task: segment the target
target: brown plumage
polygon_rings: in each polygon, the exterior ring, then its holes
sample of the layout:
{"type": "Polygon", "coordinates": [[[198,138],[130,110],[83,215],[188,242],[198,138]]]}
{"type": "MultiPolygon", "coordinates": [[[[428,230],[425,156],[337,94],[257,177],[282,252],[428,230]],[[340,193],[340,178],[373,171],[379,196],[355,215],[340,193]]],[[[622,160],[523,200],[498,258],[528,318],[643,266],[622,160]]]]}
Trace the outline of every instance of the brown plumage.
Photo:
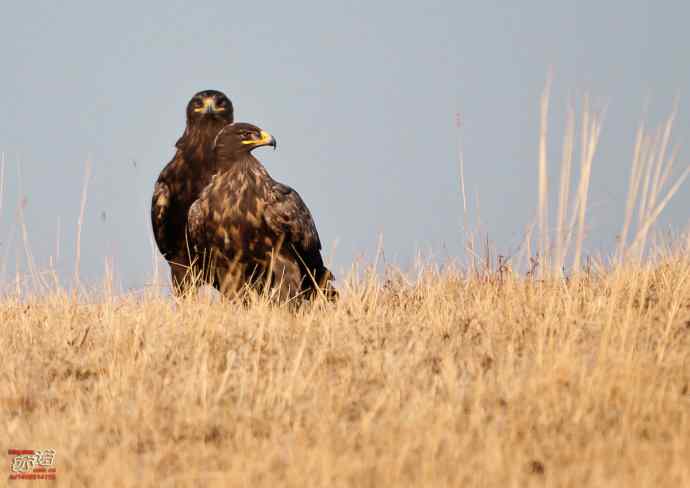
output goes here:
{"type": "Polygon", "coordinates": [[[207,90],[195,94],[187,105],[186,114],[187,123],[184,133],[176,143],[176,154],[167,166],[161,172],[155,186],[152,201],[151,217],[153,230],[156,242],[160,251],[171,266],[173,288],[175,292],[185,291],[191,282],[188,272],[195,256],[189,252],[186,236],[187,215],[190,207],[210,181],[212,176],[217,170],[214,163],[213,144],[216,136],[223,127],[233,121],[233,105],[223,93],[213,90],[207,90]]]}
{"type": "Polygon", "coordinates": [[[335,298],[336,293],[332,285],[333,275],[324,265],[321,254],[321,243],[312,217],[304,202],[295,190],[272,179],[262,164],[250,154],[253,148],[269,145],[275,146],[275,139],[260,128],[247,123],[237,123],[226,126],[218,135],[214,150],[219,171],[190,209],[188,220],[189,239],[197,254],[206,256],[211,263],[213,275],[225,296],[233,296],[245,285],[260,287],[266,285],[274,286],[281,301],[299,296],[309,298],[322,291],[330,298],[335,298]]]}

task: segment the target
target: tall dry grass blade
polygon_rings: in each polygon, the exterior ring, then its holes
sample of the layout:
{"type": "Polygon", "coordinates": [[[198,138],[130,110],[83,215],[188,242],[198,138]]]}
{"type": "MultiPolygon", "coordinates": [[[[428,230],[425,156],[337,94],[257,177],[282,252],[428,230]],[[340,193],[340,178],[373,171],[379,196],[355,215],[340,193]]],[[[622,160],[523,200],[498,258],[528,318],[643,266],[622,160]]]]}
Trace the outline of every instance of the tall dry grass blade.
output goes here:
{"type": "Polygon", "coordinates": [[[160,264],[158,247],[152,234],[149,234],[149,242],[151,251],[152,267],[152,273],[151,284],[155,289],[159,290],[162,286],[160,275],[160,264]]]}
{"type": "Polygon", "coordinates": [[[538,214],[539,236],[539,248],[540,258],[543,262],[542,270],[545,269],[548,250],[549,246],[548,227],[548,176],[547,167],[548,163],[547,156],[548,119],[549,101],[552,78],[552,73],[549,72],[540,102],[540,124],[539,147],[538,184],[538,214]]]}
{"type": "MultiPolygon", "coordinates": [[[[664,125],[661,135],[659,149],[654,160],[655,161],[654,165],[655,169],[650,192],[650,198],[649,205],[651,206],[658,196],[662,182],[662,176],[665,172],[664,167],[672,168],[672,162],[666,162],[666,156],[672,128],[675,117],[675,113],[672,113],[664,125]]],[[[645,210],[647,214],[652,210],[651,207],[645,210]]]]}
{"type": "Polygon", "coordinates": [[[674,166],[677,159],[678,153],[680,148],[676,145],[672,150],[667,164],[666,164],[660,179],[660,187],[666,186],[673,172],[674,166]]]}
{"type": "Polygon", "coordinates": [[[593,116],[589,133],[582,133],[588,137],[583,148],[585,156],[581,169],[581,173],[580,186],[578,194],[578,224],[576,238],[576,243],[573,267],[576,271],[580,269],[582,249],[586,230],[585,225],[585,218],[587,207],[592,164],[597,147],[601,128],[601,122],[598,116],[593,116]]]}
{"type": "Polygon", "coordinates": [[[12,223],[10,228],[9,235],[5,241],[4,249],[4,253],[2,258],[0,271],[0,283],[4,282],[8,274],[8,267],[10,259],[10,254],[12,247],[15,243],[17,230],[17,219],[15,218],[12,223]]]}
{"type": "Polygon", "coordinates": [[[27,204],[26,198],[22,198],[17,212],[25,258],[26,258],[27,271],[32,280],[32,282],[38,289],[39,280],[37,268],[30,247],[28,232],[24,211],[27,204]]]}
{"type": "Polygon", "coordinates": [[[675,110],[661,127],[651,135],[647,134],[643,125],[639,127],[631,171],[625,219],[618,249],[618,260],[622,261],[627,257],[640,261],[647,247],[647,240],[651,229],[661,213],[686,179],[690,171],[690,167],[686,168],[678,177],[672,185],[668,186],[678,152],[676,147],[672,149],[668,157],[672,129],[676,114],[675,110]],[[627,245],[634,209],[637,209],[637,226],[631,244],[627,245]]]}
{"type": "Polygon", "coordinates": [[[638,128],[636,133],[635,144],[626,200],[626,208],[623,226],[619,238],[619,242],[616,260],[620,264],[624,258],[628,235],[629,233],[637,202],[637,195],[639,190],[644,168],[645,136],[644,122],[642,122],[638,128]]]}
{"type": "Polygon", "coordinates": [[[570,249],[571,243],[575,238],[575,245],[573,261],[573,269],[579,270],[582,250],[585,234],[585,220],[592,165],[600,132],[602,117],[593,112],[590,106],[588,97],[584,98],[580,140],[580,156],[579,179],[576,189],[575,198],[567,228],[567,235],[564,245],[564,260],[570,249]]]}
{"type": "MultiPolygon", "coordinates": [[[[16,217],[22,242],[28,277],[30,277],[36,292],[40,287],[40,280],[32,253],[30,248],[29,239],[24,212],[28,204],[28,199],[24,193],[23,186],[22,169],[20,161],[17,166],[18,186],[18,200],[16,212],[16,217]]],[[[21,275],[21,266],[19,256],[17,254],[17,261],[16,272],[18,276],[21,275]]]]}
{"type": "Polygon", "coordinates": [[[650,229],[669,202],[690,174],[690,166],[688,166],[678,178],[668,191],[664,197],[654,208],[650,210],[636,238],[631,247],[634,247],[644,243],[646,239],[650,229]]]}
{"type": "Polygon", "coordinates": [[[575,117],[574,110],[570,102],[567,109],[567,115],[562,154],[559,195],[558,217],[557,217],[555,254],[554,267],[553,272],[555,274],[559,273],[563,266],[567,252],[566,243],[566,222],[568,214],[568,209],[571,174],[575,135],[575,117]]]}
{"type": "Polygon", "coordinates": [[[74,274],[74,281],[75,287],[78,287],[80,282],[80,269],[81,247],[81,238],[88,192],[88,188],[91,172],[91,165],[90,158],[88,158],[85,164],[85,168],[83,184],[80,203],[80,212],[77,224],[75,259],[74,274]]]}
{"type": "Polygon", "coordinates": [[[659,133],[657,130],[657,136],[646,135],[646,144],[644,158],[645,169],[642,184],[642,193],[638,205],[638,228],[642,226],[648,206],[647,200],[648,200],[651,189],[651,179],[652,181],[654,155],[658,150],[659,133]]]}

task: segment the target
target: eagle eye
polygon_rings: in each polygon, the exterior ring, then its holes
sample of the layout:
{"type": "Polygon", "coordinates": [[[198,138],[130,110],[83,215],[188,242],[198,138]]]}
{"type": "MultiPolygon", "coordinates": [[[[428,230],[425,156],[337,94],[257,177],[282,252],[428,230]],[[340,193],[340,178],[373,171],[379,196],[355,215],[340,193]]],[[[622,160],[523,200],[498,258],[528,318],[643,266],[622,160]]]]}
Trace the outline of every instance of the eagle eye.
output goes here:
{"type": "Polygon", "coordinates": [[[218,100],[217,105],[220,107],[224,107],[226,104],[226,100],[221,98],[222,99],[218,100]]]}
{"type": "Polygon", "coordinates": [[[198,99],[195,99],[193,103],[193,106],[196,108],[202,107],[203,105],[203,104],[202,100],[198,99]]]}

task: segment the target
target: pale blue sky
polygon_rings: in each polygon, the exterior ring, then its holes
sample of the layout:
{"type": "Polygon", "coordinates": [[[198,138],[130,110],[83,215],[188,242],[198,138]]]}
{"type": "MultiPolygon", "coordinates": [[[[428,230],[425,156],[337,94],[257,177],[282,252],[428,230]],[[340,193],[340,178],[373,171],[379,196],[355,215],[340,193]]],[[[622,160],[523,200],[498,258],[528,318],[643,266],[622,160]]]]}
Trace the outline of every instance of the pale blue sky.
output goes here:
{"type": "MultiPolygon", "coordinates": [[[[31,247],[39,269],[55,254],[58,219],[61,223],[59,271],[71,273],[85,159],[92,158],[92,173],[82,239],[82,271],[91,280],[101,277],[104,257],[111,256],[124,287],[141,287],[151,275],[149,204],[154,180],[173,154],[173,146],[184,127],[184,107],[193,92],[209,88],[223,90],[234,101],[237,119],[257,124],[277,136],[279,149],[256,152],[274,177],[296,188],[312,210],[326,250],[336,245],[335,270],[348,266],[358,255],[372,256],[381,233],[389,260],[405,264],[418,249],[436,249],[440,258],[463,256],[462,210],[458,189],[456,112],[462,112],[467,187],[473,202],[479,194],[481,220],[490,238],[503,253],[514,250],[535,211],[538,103],[549,65],[554,69],[553,110],[554,155],[560,151],[559,130],[567,97],[591,93],[608,111],[593,173],[588,250],[607,250],[619,230],[636,127],[648,103],[647,121],[659,124],[679,96],[675,141],[681,144],[679,166],[690,161],[690,42],[686,33],[690,7],[681,2],[455,2],[451,1],[387,2],[184,2],[167,0],[146,2],[10,2],[0,18],[0,112],[0,150],[6,153],[5,193],[0,222],[0,256],[13,267],[20,247],[14,227],[17,202],[26,195],[26,222],[31,247]]],[[[666,212],[661,223],[680,229],[687,227],[690,190],[686,185],[666,212]]]]}

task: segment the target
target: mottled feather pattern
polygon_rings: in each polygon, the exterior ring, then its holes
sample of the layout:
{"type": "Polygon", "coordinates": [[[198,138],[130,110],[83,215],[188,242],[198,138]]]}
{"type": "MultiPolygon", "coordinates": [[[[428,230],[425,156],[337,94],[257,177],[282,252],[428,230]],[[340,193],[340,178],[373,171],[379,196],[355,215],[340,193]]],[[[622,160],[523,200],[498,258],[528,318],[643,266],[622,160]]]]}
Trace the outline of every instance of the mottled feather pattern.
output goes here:
{"type": "Polygon", "coordinates": [[[273,181],[269,186],[269,204],[266,209],[266,222],[275,233],[285,233],[289,241],[305,252],[321,251],[321,244],[315,224],[311,214],[299,194],[289,186],[273,181]]]}
{"type": "Polygon", "coordinates": [[[160,252],[164,257],[172,252],[167,244],[169,241],[164,223],[166,219],[170,205],[170,189],[166,183],[160,181],[156,183],[152,200],[152,212],[151,214],[155,239],[158,244],[160,252]]]}
{"type": "Polygon", "coordinates": [[[216,158],[218,166],[224,170],[213,176],[210,183],[203,191],[188,213],[189,236],[196,253],[212,256],[215,263],[218,282],[229,284],[221,287],[226,295],[235,294],[238,285],[251,284],[252,280],[262,285],[269,280],[276,287],[281,298],[288,299],[298,296],[312,296],[316,291],[314,279],[320,287],[327,286],[332,299],[335,293],[330,284],[334,277],[324,266],[320,251],[321,245],[314,220],[306,205],[297,192],[288,186],[273,180],[260,162],[250,154],[248,149],[234,151],[232,147],[241,148],[237,140],[233,140],[240,128],[229,126],[218,135],[216,158]]]}

